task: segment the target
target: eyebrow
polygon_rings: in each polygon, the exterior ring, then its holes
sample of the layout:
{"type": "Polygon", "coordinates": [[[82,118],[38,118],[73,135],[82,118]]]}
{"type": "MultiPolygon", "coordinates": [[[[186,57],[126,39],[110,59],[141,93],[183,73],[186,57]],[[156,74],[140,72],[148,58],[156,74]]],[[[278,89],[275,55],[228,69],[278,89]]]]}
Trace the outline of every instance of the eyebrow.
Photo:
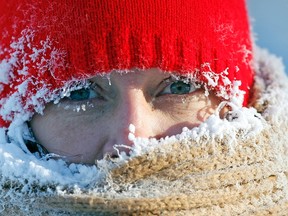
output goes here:
{"type": "Polygon", "coordinates": [[[90,79],[87,79],[91,82],[91,86],[92,88],[97,87],[101,90],[106,90],[108,89],[104,87],[107,87],[106,82],[103,82],[104,81],[108,81],[108,83],[109,85],[107,86],[111,86],[111,81],[109,81],[109,77],[108,79],[106,75],[103,76],[96,76],[90,79]],[[102,82],[103,83],[105,84],[103,86],[102,82]],[[100,80],[101,82],[99,82],[100,80]]]}
{"type": "Polygon", "coordinates": [[[169,77],[165,78],[162,80],[161,79],[161,83],[160,81],[157,86],[159,86],[163,83],[171,80],[172,76],[170,75],[169,77]]]}

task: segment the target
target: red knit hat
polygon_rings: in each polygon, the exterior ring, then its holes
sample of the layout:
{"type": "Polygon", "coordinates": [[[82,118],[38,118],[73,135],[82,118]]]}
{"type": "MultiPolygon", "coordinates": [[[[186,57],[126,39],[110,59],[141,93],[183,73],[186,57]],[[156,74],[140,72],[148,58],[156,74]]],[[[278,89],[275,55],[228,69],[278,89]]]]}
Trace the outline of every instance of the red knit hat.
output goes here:
{"type": "Polygon", "coordinates": [[[38,0],[0,0],[0,31],[1,36],[0,47],[0,127],[6,127],[16,119],[28,120],[35,111],[42,112],[45,103],[56,99],[72,82],[89,78],[101,73],[108,73],[115,69],[127,70],[134,68],[148,69],[157,67],[162,70],[184,75],[188,74],[200,81],[210,89],[215,90],[219,96],[228,99],[235,93],[235,80],[241,81],[240,89],[244,92],[244,106],[249,98],[249,89],[253,82],[253,74],[250,66],[251,56],[251,45],[249,27],[244,0],[118,0],[66,0],[60,1],[52,0],[48,1],[38,0]]]}

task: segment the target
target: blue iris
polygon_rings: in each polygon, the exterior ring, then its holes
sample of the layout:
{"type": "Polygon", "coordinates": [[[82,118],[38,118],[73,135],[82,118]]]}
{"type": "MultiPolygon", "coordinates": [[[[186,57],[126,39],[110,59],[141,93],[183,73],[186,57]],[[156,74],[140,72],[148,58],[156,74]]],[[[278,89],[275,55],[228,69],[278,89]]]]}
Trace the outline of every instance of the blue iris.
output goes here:
{"type": "Polygon", "coordinates": [[[91,98],[91,90],[87,88],[83,88],[78,90],[72,91],[70,93],[69,99],[79,101],[83,100],[87,100],[91,98]]]}
{"type": "Polygon", "coordinates": [[[173,83],[170,86],[171,95],[172,94],[186,94],[190,92],[191,88],[191,84],[183,82],[184,81],[177,81],[173,83]]]}

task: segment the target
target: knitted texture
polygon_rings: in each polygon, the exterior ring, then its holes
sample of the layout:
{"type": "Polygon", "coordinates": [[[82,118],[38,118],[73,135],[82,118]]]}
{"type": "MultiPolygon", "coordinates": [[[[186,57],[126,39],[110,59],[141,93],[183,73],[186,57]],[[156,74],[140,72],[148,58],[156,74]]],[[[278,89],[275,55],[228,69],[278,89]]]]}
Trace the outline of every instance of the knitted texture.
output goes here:
{"type": "Polygon", "coordinates": [[[56,95],[72,81],[86,79],[101,73],[108,73],[114,70],[128,70],[134,68],[148,69],[156,67],[168,72],[190,76],[201,82],[210,89],[216,91],[219,96],[228,100],[235,92],[234,80],[241,81],[240,89],[244,91],[244,106],[248,102],[249,90],[253,82],[253,73],[250,66],[251,54],[251,45],[249,28],[244,0],[221,0],[217,1],[177,0],[156,1],[152,0],[128,0],[124,2],[119,0],[81,0],[49,1],[13,0],[9,1],[0,0],[0,27],[1,31],[0,54],[0,125],[7,126],[15,119],[18,114],[22,116],[28,112],[32,113],[43,109],[43,104],[55,99],[56,95]]]}
{"type": "MultiPolygon", "coordinates": [[[[243,128],[236,131],[236,138],[228,132],[229,128],[219,136],[202,136],[198,139],[188,138],[165,144],[120,163],[116,159],[103,161],[107,169],[106,183],[101,182],[89,191],[81,191],[76,187],[75,192],[67,186],[62,186],[63,191],[56,195],[52,193],[53,188],[61,188],[59,185],[42,185],[34,184],[30,193],[23,197],[18,194],[20,202],[13,206],[10,199],[17,198],[11,191],[21,194],[21,189],[27,187],[16,182],[7,180],[0,195],[6,200],[5,208],[2,213],[6,215],[64,215],[68,216],[77,215],[185,215],[288,215],[288,183],[287,179],[288,165],[287,143],[288,113],[286,106],[288,96],[287,85],[288,80],[284,72],[275,62],[273,57],[268,57],[265,53],[258,58],[255,84],[253,88],[254,96],[250,105],[258,109],[259,113],[253,114],[253,121],[260,121],[266,126],[259,133],[255,133],[255,128],[243,128]],[[41,190],[41,193],[31,201],[32,191],[41,190]],[[22,208],[31,210],[25,212],[22,208]]],[[[244,123],[235,118],[230,121],[230,128],[235,123],[244,123]]]]}

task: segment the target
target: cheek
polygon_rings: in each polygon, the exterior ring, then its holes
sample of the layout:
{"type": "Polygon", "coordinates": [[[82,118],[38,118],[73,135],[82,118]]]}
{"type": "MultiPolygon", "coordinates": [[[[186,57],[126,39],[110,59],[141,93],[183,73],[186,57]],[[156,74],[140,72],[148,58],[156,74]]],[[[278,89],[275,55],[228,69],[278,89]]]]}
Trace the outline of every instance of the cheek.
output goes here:
{"type": "Polygon", "coordinates": [[[204,92],[199,91],[199,92],[187,95],[179,96],[167,95],[167,97],[162,97],[158,100],[155,100],[153,105],[155,109],[161,117],[161,136],[169,136],[181,133],[183,127],[193,128],[200,125],[204,121],[211,115],[215,113],[218,106],[221,100],[212,93],[208,97],[204,95],[204,92]]]}
{"type": "Polygon", "coordinates": [[[200,99],[198,104],[195,107],[197,110],[198,119],[202,122],[206,120],[210,115],[215,114],[216,111],[219,104],[220,104],[221,100],[212,93],[210,93],[209,97],[207,97],[203,95],[200,97],[203,99],[200,99]]]}
{"type": "Polygon", "coordinates": [[[105,140],[105,135],[103,134],[103,130],[100,126],[106,123],[99,123],[99,118],[92,117],[94,115],[79,113],[64,111],[60,112],[59,109],[57,112],[49,109],[45,111],[43,116],[39,115],[34,116],[30,123],[33,132],[37,141],[49,151],[66,157],[71,162],[77,162],[94,163],[96,158],[98,158],[98,152],[100,151],[105,140]]]}
{"type": "Polygon", "coordinates": [[[206,120],[211,114],[215,113],[215,111],[220,102],[220,101],[216,96],[212,94],[207,98],[202,91],[200,92],[186,95],[168,95],[155,100],[154,104],[154,108],[158,110],[169,118],[170,125],[185,122],[189,123],[190,127],[194,127],[198,125],[202,122],[206,120]]]}

